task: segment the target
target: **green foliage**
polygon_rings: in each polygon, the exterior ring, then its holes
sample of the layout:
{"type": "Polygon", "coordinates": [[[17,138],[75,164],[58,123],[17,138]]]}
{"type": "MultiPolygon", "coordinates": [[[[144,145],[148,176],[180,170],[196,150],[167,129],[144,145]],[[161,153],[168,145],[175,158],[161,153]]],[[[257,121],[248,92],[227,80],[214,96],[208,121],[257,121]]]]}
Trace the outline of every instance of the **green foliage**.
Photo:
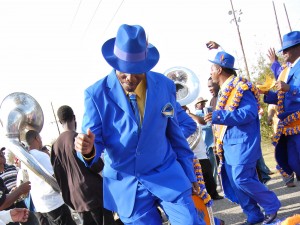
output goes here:
{"type": "Polygon", "coordinates": [[[268,104],[264,103],[263,98],[262,96],[260,102],[260,103],[264,113],[263,114],[260,121],[261,129],[261,136],[266,139],[271,140],[273,134],[273,130],[272,126],[269,126],[267,122],[268,116],[268,104]]]}
{"type": "MultiPolygon", "coordinates": [[[[263,84],[267,76],[273,77],[274,75],[270,68],[271,64],[267,62],[267,60],[260,54],[257,60],[257,64],[253,67],[254,74],[256,74],[256,76],[252,78],[252,82],[256,84],[263,84]]],[[[267,139],[270,140],[273,134],[273,130],[271,125],[270,127],[267,122],[268,114],[268,104],[264,103],[263,99],[263,95],[261,95],[260,103],[264,113],[263,114],[261,120],[260,119],[261,125],[261,134],[263,139],[267,139]]]]}

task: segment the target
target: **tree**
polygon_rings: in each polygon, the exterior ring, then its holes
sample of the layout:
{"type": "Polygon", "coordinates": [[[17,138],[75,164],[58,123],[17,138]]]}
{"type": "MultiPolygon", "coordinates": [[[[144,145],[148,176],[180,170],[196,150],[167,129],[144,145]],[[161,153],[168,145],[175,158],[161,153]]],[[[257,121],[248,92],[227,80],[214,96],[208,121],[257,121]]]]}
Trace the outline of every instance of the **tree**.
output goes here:
{"type": "MultiPolygon", "coordinates": [[[[255,76],[253,79],[253,83],[257,84],[261,84],[265,81],[267,76],[274,77],[274,75],[270,68],[271,64],[267,62],[266,58],[260,53],[255,66],[253,66],[253,71],[255,71],[255,76]]],[[[263,114],[261,120],[261,134],[263,139],[265,139],[270,140],[273,134],[273,132],[272,127],[267,124],[268,110],[267,111],[268,105],[269,104],[264,103],[263,99],[263,95],[261,95],[260,103],[264,113],[263,114]]],[[[283,59],[279,59],[280,61],[283,59]]]]}

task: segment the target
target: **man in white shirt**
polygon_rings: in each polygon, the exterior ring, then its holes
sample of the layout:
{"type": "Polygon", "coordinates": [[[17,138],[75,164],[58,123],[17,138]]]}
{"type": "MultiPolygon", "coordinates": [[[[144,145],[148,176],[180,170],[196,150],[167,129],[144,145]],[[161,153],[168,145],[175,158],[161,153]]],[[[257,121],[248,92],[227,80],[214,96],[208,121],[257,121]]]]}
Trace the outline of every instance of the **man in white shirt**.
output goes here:
{"type": "MultiPolygon", "coordinates": [[[[57,192],[46,182],[34,173],[32,170],[28,169],[29,177],[31,184],[31,192],[32,200],[37,212],[39,212],[45,217],[46,217],[50,225],[77,225],[72,218],[70,210],[63,200],[61,194],[57,192]]],[[[40,136],[38,132],[34,130],[29,130],[26,134],[26,141],[28,144],[29,153],[51,174],[54,174],[49,155],[41,151],[42,147],[42,141],[40,136]]]]}

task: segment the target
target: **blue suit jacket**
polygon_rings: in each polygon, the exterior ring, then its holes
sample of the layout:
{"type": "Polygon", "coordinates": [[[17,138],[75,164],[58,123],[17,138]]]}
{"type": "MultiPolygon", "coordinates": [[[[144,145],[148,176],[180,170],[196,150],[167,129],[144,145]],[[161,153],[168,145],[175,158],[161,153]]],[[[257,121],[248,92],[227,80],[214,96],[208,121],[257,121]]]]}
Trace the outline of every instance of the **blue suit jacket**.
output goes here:
{"type": "Polygon", "coordinates": [[[213,113],[212,123],[215,124],[227,125],[227,129],[224,136],[223,140],[223,144],[224,154],[226,162],[230,165],[241,165],[256,162],[262,155],[260,143],[261,142],[260,129],[260,124],[258,115],[258,111],[257,102],[254,95],[251,91],[245,91],[243,96],[237,109],[233,111],[225,110],[215,110],[213,113]]]}
{"type": "Polygon", "coordinates": [[[86,131],[89,127],[96,136],[95,142],[96,156],[92,163],[94,163],[104,150],[104,157],[105,165],[103,171],[104,189],[104,203],[105,207],[117,212],[123,216],[129,217],[132,212],[136,196],[138,182],[142,183],[149,191],[159,198],[168,201],[174,200],[182,193],[191,188],[191,183],[196,181],[193,166],[193,153],[190,149],[186,140],[178,124],[175,111],[173,117],[167,117],[162,113],[164,106],[170,103],[176,112],[176,92],[174,82],[161,74],[150,72],[146,73],[147,85],[144,118],[140,134],[138,136],[138,128],[133,111],[127,98],[116,76],[115,71],[113,71],[108,75],[85,90],[85,111],[83,121],[83,131],[86,131]]]}

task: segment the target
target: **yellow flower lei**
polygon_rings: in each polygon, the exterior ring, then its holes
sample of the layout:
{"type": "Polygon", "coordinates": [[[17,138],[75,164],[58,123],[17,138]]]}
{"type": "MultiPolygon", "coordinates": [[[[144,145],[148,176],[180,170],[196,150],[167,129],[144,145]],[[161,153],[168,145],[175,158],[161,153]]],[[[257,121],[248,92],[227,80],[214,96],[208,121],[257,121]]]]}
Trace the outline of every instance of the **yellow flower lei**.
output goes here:
{"type": "Polygon", "coordinates": [[[212,201],[210,196],[207,192],[204,180],[201,166],[198,159],[196,158],[193,159],[194,170],[196,175],[197,181],[200,187],[200,191],[199,195],[204,202],[205,205],[209,207],[212,206],[213,201],[212,201]]]}
{"type": "MultiPolygon", "coordinates": [[[[244,91],[250,90],[254,94],[257,101],[258,112],[260,109],[260,97],[258,88],[246,79],[241,77],[234,77],[228,84],[224,90],[223,89],[222,94],[219,99],[216,108],[216,110],[224,110],[230,95],[234,88],[238,89],[237,90],[237,91],[233,98],[231,102],[229,103],[228,108],[229,111],[233,111],[238,107],[243,96],[244,91]]],[[[216,150],[219,157],[220,161],[218,169],[218,173],[222,172],[221,171],[221,168],[224,162],[223,155],[223,143],[221,139],[220,141],[220,137],[217,137],[216,142],[216,150]]]]}

